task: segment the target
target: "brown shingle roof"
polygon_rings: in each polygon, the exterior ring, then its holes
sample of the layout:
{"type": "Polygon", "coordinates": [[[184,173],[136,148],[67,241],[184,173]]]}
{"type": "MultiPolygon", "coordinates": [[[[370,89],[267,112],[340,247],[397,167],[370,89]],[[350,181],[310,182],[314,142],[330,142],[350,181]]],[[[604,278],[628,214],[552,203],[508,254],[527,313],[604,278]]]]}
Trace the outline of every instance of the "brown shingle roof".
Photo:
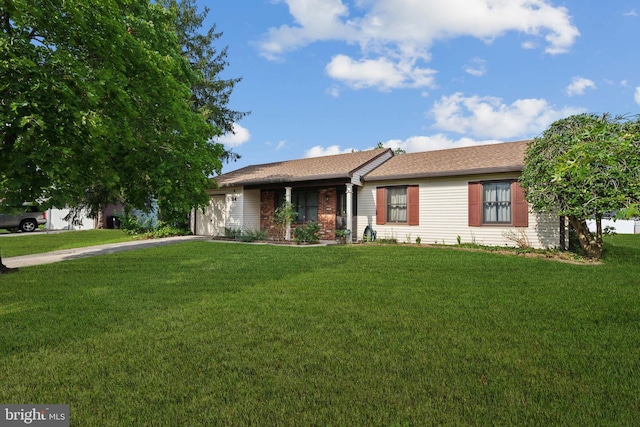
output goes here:
{"type": "Polygon", "coordinates": [[[476,174],[481,173],[518,172],[522,170],[524,163],[524,156],[528,141],[512,142],[476,146],[396,155],[363,177],[365,181],[374,181],[394,179],[407,179],[425,177],[432,177],[476,174]]]}
{"type": "Polygon", "coordinates": [[[255,185],[266,185],[270,184],[309,181],[343,178],[350,179],[356,171],[379,157],[388,154],[389,150],[372,150],[342,154],[286,161],[248,166],[219,176],[214,178],[220,187],[255,185]]]}

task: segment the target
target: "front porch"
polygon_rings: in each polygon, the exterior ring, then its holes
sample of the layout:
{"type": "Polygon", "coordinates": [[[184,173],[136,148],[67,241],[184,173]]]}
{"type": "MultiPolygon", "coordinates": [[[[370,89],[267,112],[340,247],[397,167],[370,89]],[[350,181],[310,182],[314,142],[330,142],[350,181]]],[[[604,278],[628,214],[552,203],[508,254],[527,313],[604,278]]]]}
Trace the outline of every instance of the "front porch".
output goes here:
{"type": "Polygon", "coordinates": [[[260,190],[260,229],[266,232],[269,237],[275,239],[282,239],[281,231],[275,224],[274,220],[276,208],[281,207],[286,200],[290,201],[297,215],[291,224],[291,236],[296,227],[312,221],[318,222],[320,229],[320,240],[336,240],[336,230],[354,230],[356,226],[355,222],[356,208],[353,185],[349,183],[345,185],[313,187],[301,186],[264,189],[260,190]]]}

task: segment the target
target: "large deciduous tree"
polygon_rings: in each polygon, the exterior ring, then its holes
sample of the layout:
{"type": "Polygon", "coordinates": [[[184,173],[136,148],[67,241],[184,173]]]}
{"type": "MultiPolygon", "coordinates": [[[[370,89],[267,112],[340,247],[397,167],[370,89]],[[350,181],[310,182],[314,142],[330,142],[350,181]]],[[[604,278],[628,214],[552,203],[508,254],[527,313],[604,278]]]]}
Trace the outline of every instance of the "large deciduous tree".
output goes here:
{"type": "Polygon", "coordinates": [[[526,198],[536,212],[552,212],[567,217],[577,235],[580,245],[587,256],[598,258],[602,256],[602,231],[601,220],[604,213],[634,208],[640,199],[640,124],[637,118],[633,120],[608,115],[580,114],[556,121],[541,136],[534,139],[527,148],[521,183],[525,190],[526,198]],[[595,234],[590,232],[585,220],[595,218],[597,230],[595,234]]]}
{"type": "Polygon", "coordinates": [[[38,201],[57,206],[85,206],[95,213],[108,203],[120,201],[133,208],[147,209],[156,199],[169,219],[209,202],[204,190],[211,185],[208,177],[221,171],[222,159],[231,156],[223,145],[213,142],[214,138],[232,129],[233,122],[244,115],[228,109],[229,96],[237,79],[225,80],[217,78],[226,65],[226,49],[217,55],[211,44],[220,34],[211,31],[204,36],[197,36],[197,28],[203,21],[192,1],[159,3],[146,0],[67,0],[60,2],[41,0],[0,0],[0,195],[1,205],[18,206],[26,201],[38,201]]]}

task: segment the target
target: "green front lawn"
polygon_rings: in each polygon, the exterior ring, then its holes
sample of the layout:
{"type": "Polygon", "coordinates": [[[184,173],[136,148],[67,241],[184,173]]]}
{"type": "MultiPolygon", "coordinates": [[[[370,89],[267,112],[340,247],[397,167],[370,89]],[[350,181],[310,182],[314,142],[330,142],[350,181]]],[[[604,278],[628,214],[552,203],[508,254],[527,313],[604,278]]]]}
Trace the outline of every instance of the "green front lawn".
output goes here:
{"type": "Polygon", "coordinates": [[[55,233],[47,233],[43,232],[6,236],[0,238],[0,252],[3,257],[9,257],[48,252],[52,251],[97,245],[131,241],[135,239],[135,236],[129,235],[120,230],[111,230],[104,229],[100,230],[94,230],[74,231],[55,233]]]}
{"type": "Polygon", "coordinates": [[[339,425],[639,425],[640,413],[640,236],[616,236],[608,240],[606,261],[600,265],[579,265],[515,256],[400,245],[380,246],[281,247],[197,241],[22,269],[17,273],[0,276],[0,403],[70,403],[72,426],[339,425]]]}

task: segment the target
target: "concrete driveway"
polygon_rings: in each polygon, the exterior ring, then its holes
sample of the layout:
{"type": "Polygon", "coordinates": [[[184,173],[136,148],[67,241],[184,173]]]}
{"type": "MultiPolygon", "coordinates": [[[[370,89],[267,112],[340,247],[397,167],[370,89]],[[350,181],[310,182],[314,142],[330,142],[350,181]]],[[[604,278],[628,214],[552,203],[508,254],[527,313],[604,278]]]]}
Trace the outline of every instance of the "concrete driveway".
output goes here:
{"type": "Polygon", "coordinates": [[[86,247],[62,250],[58,251],[37,254],[3,258],[3,263],[10,268],[17,268],[83,258],[93,256],[113,253],[127,251],[144,248],[172,244],[193,240],[207,240],[211,237],[203,236],[179,236],[159,239],[153,239],[137,241],[117,243],[86,247]]]}

